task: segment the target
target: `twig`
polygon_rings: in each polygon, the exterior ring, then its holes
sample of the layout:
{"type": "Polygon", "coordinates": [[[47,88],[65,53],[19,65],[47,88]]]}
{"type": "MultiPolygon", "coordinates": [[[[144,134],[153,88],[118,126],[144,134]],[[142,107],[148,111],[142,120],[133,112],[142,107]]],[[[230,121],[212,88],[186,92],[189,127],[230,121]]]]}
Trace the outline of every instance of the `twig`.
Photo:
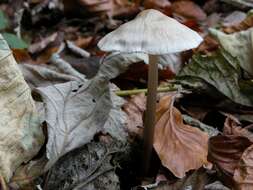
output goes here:
{"type": "Polygon", "coordinates": [[[85,80],[85,76],[80,73],[74,69],[73,68],[70,64],[61,58],[59,54],[55,53],[51,56],[50,62],[57,66],[58,68],[66,74],[68,74],[77,78],[81,81],[84,81],[85,80]]]}
{"type": "MultiPolygon", "coordinates": [[[[115,91],[116,95],[121,96],[128,96],[137,94],[142,93],[147,93],[147,89],[136,89],[132,90],[121,90],[115,91]]],[[[179,89],[173,86],[169,86],[167,87],[161,87],[157,88],[157,92],[164,92],[175,91],[179,89]]]]}
{"type": "Polygon", "coordinates": [[[37,189],[39,190],[43,190],[40,185],[36,185],[37,189]]]}
{"type": "Polygon", "coordinates": [[[47,190],[48,188],[48,183],[51,173],[52,170],[50,169],[45,175],[43,180],[44,182],[43,186],[43,190],[47,190]]]}
{"type": "Polygon", "coordinates": [[[89,56],[90,58],[90,53],[81,48],[77,46],[72,42],[67,40],[66,42],[69,49],[74,53],[75,53],[80,56],[88,58],[89,56]]]}
{"type": "Polygon", "coordinates": [[[146,190],[158,187],[159,183],[159,181],[156,182],[152,184],[144,185],[140,187],[144,188],[144,190],[146,190]]]}

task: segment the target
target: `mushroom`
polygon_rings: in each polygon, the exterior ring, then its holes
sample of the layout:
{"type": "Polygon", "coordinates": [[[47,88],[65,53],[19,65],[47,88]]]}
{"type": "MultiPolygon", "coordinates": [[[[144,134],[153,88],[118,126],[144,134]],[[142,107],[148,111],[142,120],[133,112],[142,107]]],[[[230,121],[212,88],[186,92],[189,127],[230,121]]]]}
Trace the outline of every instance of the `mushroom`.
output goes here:
{"type": "Polygon", "coordinates": [[[135,19],[122,25],[107,35],[99,41],[98,46],[101,50],[112,52],[117,51],[127,53],[145,53],[149,55],[148,87],[146,113],[144,123],[144,163],[144,175],[147,175],[149,168],[150,159],[152,151],[153,143],[155,120],[156,101],[158,81],[158,59],[160,55],[179,52],[197,47],[203,40],[201,36],[196,32],[181,24],[174,19],[169,17],[158,11],[153,9],[147,9],[138,14],[135,19]]]}

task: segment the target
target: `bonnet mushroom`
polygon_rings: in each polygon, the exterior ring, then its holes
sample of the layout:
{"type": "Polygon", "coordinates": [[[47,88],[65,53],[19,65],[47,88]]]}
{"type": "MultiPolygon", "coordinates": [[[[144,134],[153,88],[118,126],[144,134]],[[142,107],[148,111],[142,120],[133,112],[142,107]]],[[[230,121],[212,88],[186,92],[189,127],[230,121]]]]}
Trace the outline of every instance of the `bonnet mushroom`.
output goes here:
{"type": "Polygon", "coordinates": [[[155,120],[156,99],[158,82],[158,59],[160,55],[179,52],[197,47],[203,40],[201,36],[196,32],[181,24],[174,19],[169,17],[154,9],[149,9],[143,11],[136,16],[136,18],[122,25],[107,35],[99,41],[98,46],[103,51],[115,52],[115,51],[127,53],[144,53],[148,54],[149,58],[148,87],[146,112],[144,124],[144,169],[144,176],[148,172],[153,143],[155,120]]]}

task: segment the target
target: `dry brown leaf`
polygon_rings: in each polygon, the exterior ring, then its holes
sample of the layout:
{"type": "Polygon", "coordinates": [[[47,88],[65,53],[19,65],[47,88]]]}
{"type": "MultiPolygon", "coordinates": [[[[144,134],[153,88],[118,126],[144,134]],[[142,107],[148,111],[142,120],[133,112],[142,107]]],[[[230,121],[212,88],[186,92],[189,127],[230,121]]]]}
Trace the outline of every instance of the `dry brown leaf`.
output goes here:
{"type": "Polygon", "coordinates": [[[79,36],[75,41],[75,45],[81,48],[87,48],[91,43],[93,39],[93,37],[91,36],[87,37],[83,37],[79,36]]]}
{"type": "Polygon", "coordinates": [[[252,190],[253,188],[253,145],[252,145],[246,149],[242,155],[242,156],[234,173],[234,177],[233,177],[236,183],[237,187],[237,189],[242,190],[252,190]]]}
{"type": "Polygon", "coordinates": [[[235,117],[229,116],[228,116],[225,121],[224,126],[224,127],[223,131],[224,135],[231,135],[242,136],[248,138],[252,143],[253,141],[253,133],[248,130],[248,128],[250,128],[253,126],[247,126],[249,127],[242,128],[241,124],[235,117]]]}
{"type": "MultiPolygon", "coordinates": [[[[129,66],[128,70],[122,74],[117,77],[118,78],[113,79],[113,82],[122,89],[132,89],[138,87],[142,87],[143,89],[142,85],[147,83],[148,75],[148,64],[146,64],[142,62],[138,62],[129,66]]],[[[168,67],[158,71],[160,81],[165,81],[169,79],[172,79],[175,75],[171,69],[168,67]]]]}
{"type": "Polygon", "coordinates": [[[200,130],[184,124],[181,113],[173,106],[174,101],[177,95],[175,92],[174,94],[167,96],[163,97],[160,101],[158,106],[156,115],[157,117],[157,121],[155,129],[154,143],[154,147],[163,165],[169,169],[174,175],[180,178],[184,177],[186,172],[193,169],[199,169],[202,165],[207,163],[208,139],[208,135],[200,130]]]}
{"type": "Polygon", "coordinates": [[[40,52],[47,48],[51,43],[55,41],[58,35],[56,31],[55,33],[52,34],[42,39],[42,40],[31,45],[30,45],[28,49],[31,54],[32,52],[32,54],[40,52]]]}
{"type": "Polygon", "coordinates": [[[223,27],[223,31],[226,33],[228,33],[228,34],[237,32],[249,29],[250,28],[253,26],[253,15],[249,16],[241,22],[238,24],[231,26],[227,27],[223,27]]]}
{"type": "Polygon", "coordinates": [[[210,138],[209,143],[208,161],[212,162],[218,169],[219,173],[223,180],[227,185],[234,185],[240,181],[242,181],[243,176],[241,176],[243,171],[244,173],[247,169],[248,165],[246,166],[242,164],[245,160],[242,156],[247,152],[247,148],[252,145],[253,136],[249,130],[247,129],[252,127],[250,126],[242,128],[241,124],[236,118],[231,115],[227,115],[227,117],[224,124],[223,135],[217,136],[210,138]],[[234,179],[231,177],[236,176],[234,179]]]}
{"type": "Polygon", "coordinates": [[[172,3],[172,12],[180,15],[187,18],[192,19],[199,21],[202,21],[206,19],[206,14],[198,5],[191,1],[187,1],[184,0],[180,1],[176,1],[172,3]]]}
{"type": "Polygon", "coordinates": [[[241,157],[245,149],[251,145],[251,143],[246,137],[231,135],[227,136],[223,135],[219,135],[219,136],[210,137],[209,142],[208,161],[212,162],[215,165],[222,171],[222,173],[229,177],[233,176],[235,168],[236,168],[241,157]]]}
{"type": "Polygon", "coordinates": [[[144,93],[142,93],[131,97],[131,98],[123,107],[123,109],[126,113],[128,117],[127,120],[127,129],[129,134],[133,136],[142,136],[143,126],[143,115],[146,108],[146,97],[144,93]]]}
{"type": "Polygon", "coordinates": [[[171,11],[171,3],[167,0],[145,0],[143,4],[146,9],[156,9],[160,11],[169,16],[170,16],[172,12],[171,11]]]}
{"type": "Polygon", "coordinates": [[[53,46],[55,47],[49,47],[47,48],[41,53],[39,55],[36,59],[35,63],[38,64],[44,64],[48,62],[53,54],[54,53],[56,53],[57,52],[59,48],[58,46],[53,46]]]}
{"type": "Polygon", "coordinates": [[[39,151],[44,142],[44,136],[41,129],[40,123],[40,119],[35,106],[35,103],[32,97],[30,88],[25,81],[21,72],[9,48],[7,43],[0,34],[0,71],[1,75],[0,80],[0,129],[0,175],[8,182],[17,168],[23,163],[25,163],[32,159],[39,151]]]}
{"type": "Polygon", "coordinates": [[[195,51],[198,52],[206,54],[214,51],[218,49],[219,45],[219,43],[214,38],[209,35],[207,35],[204,39],[204,40],[195,51]]]}
{"type": "Polygon", "coordinates": [[[127,13],[135,10],[136,8],[135,4],[133,3],[131,3],[127,0],[104,0],[100,1],[96,0],[78,0],[79,3],[86,8],[89,12],[94,13],[106,13],[113,17],[114,16],[118,16],[122,14],[126,14],[127,13]]]}
{"type": "Polygon", "coordinates": [[[98,2],[93,4],[89,4],[89,1],[87,4],[87,0],[79,0],[80,4],[85,6],[89,12],[110,12],[113,8],[113,4],[111,0],[103,1],[98,2]]]}
{"type": "Polygon", "coordinates": [[[79,0],[81,4],[84,4],[86,6],[96,6],[100,4],[107,3],[111,0],[79,0]]]}
{"type": "Polygon", "coordinates": [[[31,57],[28,53],[26,49],[12,49],[12,52],[14,57],[18,63],[29,63],[27,62],[31,63],[33,62],[31,57]]]}

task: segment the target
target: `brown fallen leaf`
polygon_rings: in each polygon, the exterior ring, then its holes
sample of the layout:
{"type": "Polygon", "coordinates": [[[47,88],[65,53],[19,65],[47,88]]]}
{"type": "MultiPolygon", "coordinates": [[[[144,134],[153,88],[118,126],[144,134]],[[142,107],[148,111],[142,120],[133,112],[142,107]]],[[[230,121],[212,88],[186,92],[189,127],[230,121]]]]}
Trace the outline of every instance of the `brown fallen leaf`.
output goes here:
{"type": "Polygon", "coordinates": [[[134,11],[135,12],[137,7],[136,7],[134,3],[132,3],[127,0],[104,0],[100,1],[96,0],[95,1],[91,0],[77,0],[81,6],[85,7],[89,12],[94,13],[106,13],[112,17],[122,15],[123,13],[123,15],[132,11],[134,11]]]}
{"type": "Polygon", "coordinates": [[[231,135],[218,135],[220,136],[215,136],[210,138],[209,141],[208,162],[209,161],[214,164],[222,181],[226,184],[224,185],[229,185],[230,187],[234,185],[234,181],[233,178],[234,172],[238,165],[240,159],[242,155],[246,148],[250,146],[252,144],[246,137],[231,135]]]}
{"type": "Polygon", "coordinates": [[[250,128],[252,128],[252,125],[250,125],[246,127],[242,128],[241,123],[236,118],[232,116],[228,116],[225,121],[223,131],[224,135],[231,135],[242,136],[248,138],[252,143],[253,141],[253,133],[248,130],[250,128]]]}
{"type": "Polygon", "coordinates": [[[55,41],[58,35],[56,31],[55,33],[52,34],[47,37],[43,38],[42,40],[31,45],[30,46],[28,49],[29,52],[33,54],[36,53],[40,52],[50,45],[51,43],[55,41]]]}
{"type": "Polygon", "coordinates": [[[54,53],[56,53],[57,52],[59,48],[58,46],[53,46],[55,47],[49,47],[47,48],[39,54],[40,55],[36,58],[35,63],[38,64],[44,64],[48,62],[53,54],[54,53]]]}
{"type": "Polygon", "coordinates": [[[228,27],[237,25],[244,21],[247,17],[247,14],[241,11],[234,11],[228,15],[224,18],[222,19],[222,23],[221,23],[223,27],[228,27]]]}
{"type": "Polygon", "coordinates": [[[204,40],[195,51],[198,52],[205,54],[207,54],[216,50],[219,48],[219,43],[214,38],[209,35],[207,35],[204,39],[204,40]]]}
{"type": "Polygon", "coordinates": [[[93,39],[93,37],[92,36],[84,37],[78,36],[78,37],[75,41],[75,45],[81,48],[87,48],[91,43],[93,39]]]}
{"type": "Polygon", "coordinates": [[[241,31],[246,30],[252,27],[253,25],[253,15],[251,15],[249,16],[241,22],[238,24],[232,26],[224,27],[222,29],[224,32],[229,34],[241,31]]]}
{"type": "Polygon", "coordinates": [[[253,145],[252,145],[246,149],[242,155],[237,167],[235,170],[234,175],[233,177],[236,183],[237,189],[242,190],[249,190],[253,189],[253,145]]]}
{"type": "Polygon", "coordinates": [[[202,21],[206,19],[206,14],[198,5],[191,1],[183,0],[181,1],[176,1],[172,3],[172,12],[180,15],[184,17],[189,19],[193,19],[198,21],[202,21]]]}
{"type": "Polygon", "coordinates": [[[145,0],[143,4],[146,9],[156,9],[160,11],[169,16],[170,16],[172,12],[171,11],[171,3],[167,0],[145,0]]]}
{"type": "Polygon", "coordinates": [[[110,0],[95,1],[91,3],[90,0],[79,0],[80,4],[86,7],[89,12],[104,12],[111,11],[113,6],[112,1],[110,0]]]}
{"type": "Polygon", "coordinates": [[[29,55],[27,50],[25,49],[12,49],[12,52],[14,57],[18,63],[31,63],[33,62],[31,56],[29,55]]]}
{"type": "Polygon", "coordinates": [[[208,135],[200,130],[184,124],[181,113],[173,106],[177,93],[173,93],[173,94],[163,97],[160,101],[157,108],[156,117],[157,120],[155,130],[154,143],[154,147],[163,165],[171,171],[175,176],[180,178],[184,177],[186,172],[193,169],[198,169],[203,165],[207,163],[208,139],[208,135]]]}
{"type": "Polygon", "coordinates": [[[123,109],[127,115],[127,128],[129,135],[134,137],[136,136],[141,137],[143,132],[143,115],[146,108],[146,97],[144,93],[142,93],[131,97],[131,98],[123,107],[123,109]]]}
{"type": "MultiPolygon", "coordinates": [[[[181,179],[174,181],[176,180],[166,180],[166,177],[164,176],[159,176],[159,178],[162,177],[162,179],[156,179],[156,183],[152,184],[145,185],[143,186],[138,186],[140,187],[135,189],[145,189],[164,190],[203,190],[205,189],[205,185],[209,183],[212,176],[208,174],[204,168],[200,168],[200,169],[193,172],[181,179]]],[[[220,190],[222,189],[217,189],[220,190]]]]}

